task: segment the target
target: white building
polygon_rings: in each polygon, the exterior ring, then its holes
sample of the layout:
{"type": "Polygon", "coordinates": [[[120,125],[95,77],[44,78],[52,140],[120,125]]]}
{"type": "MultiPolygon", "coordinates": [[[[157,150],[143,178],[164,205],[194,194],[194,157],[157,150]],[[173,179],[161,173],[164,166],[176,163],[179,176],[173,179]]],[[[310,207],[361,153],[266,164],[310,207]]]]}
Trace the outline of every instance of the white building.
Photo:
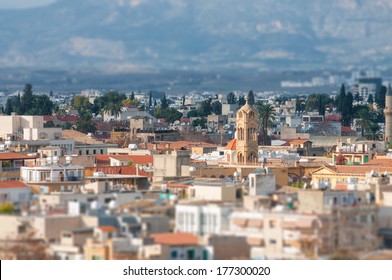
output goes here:
{"type": "Polygon", "coordinates": [[[176,205],[176,214],[175,225],[176,231],[181,232],[185,232],[192,233],[198,235],[218,234],[225,230],[229,229],[229,217],[233,207],[231,204],[207,204],[203,203],[201,204],[180,204],[176,205]]]}
{"type": "Polygon", "coordinates": [[[26,167],[28,166],[21,167],[21,180],[32,187],[32,191],[36,193],[50,193],[54,191],[72,191],[76,187],[81,187],[84,183],[84,168],[85,167],[71,164],[71,159],[67,157],[67,163],[59,166],[57,157],[42,158],[39,166],[26,167]]]}
{"type": "Polygon", "coordinates": [[[249,195],[254,196],[268,195],[271,194],[276,191],[276,187],[275,176],[274,174],[267,174],[267,171],[261,168],[259,172],[250,173],[248,176],[249,180],[249,195]]]}

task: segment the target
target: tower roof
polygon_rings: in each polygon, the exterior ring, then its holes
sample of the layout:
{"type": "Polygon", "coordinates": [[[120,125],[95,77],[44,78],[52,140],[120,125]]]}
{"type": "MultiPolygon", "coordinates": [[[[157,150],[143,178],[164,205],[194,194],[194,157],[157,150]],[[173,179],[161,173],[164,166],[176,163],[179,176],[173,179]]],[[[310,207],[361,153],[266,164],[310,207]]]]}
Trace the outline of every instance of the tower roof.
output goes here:
{"type": "Polygon", "coordinates": [[[392,96],[392,89],[390,83],[387,88],[387,91],[386,96],[392,96]]]}
{"type": "Polygon", "coordinates": [[[245,105],[244,105],[239,109],[244,111],[247,112],[251,109],[254,109],[253,106],[250,105],[248,101],[248,96],[245,97],[246,102],[245,105]]]}

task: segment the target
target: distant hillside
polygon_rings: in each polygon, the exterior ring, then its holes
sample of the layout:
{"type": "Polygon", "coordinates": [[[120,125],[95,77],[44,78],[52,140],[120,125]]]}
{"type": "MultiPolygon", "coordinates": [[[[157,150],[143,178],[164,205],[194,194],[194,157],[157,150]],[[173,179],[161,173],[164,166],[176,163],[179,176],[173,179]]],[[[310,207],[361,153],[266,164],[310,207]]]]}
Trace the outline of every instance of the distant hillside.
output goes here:
{"type": "Polygon", "coordinates": [[[232,0],[217,1],[205,0],[190,1],[182,0],[59,0],[54,4],[43,7],[21,10],[0,11],[0,66],[6,67],[75,68],[98,68],[107,73],[136,72],[154,72],[163,69],[190,69],[194,70],[231,69],[267,70],[286,69],[300,69],[304,70],[323,68],[346,69],[358,66],[389,66],[392,61],[392,31],[391,25],[392,1],[388,0],[246,0],[242,1],[232,0]]]}

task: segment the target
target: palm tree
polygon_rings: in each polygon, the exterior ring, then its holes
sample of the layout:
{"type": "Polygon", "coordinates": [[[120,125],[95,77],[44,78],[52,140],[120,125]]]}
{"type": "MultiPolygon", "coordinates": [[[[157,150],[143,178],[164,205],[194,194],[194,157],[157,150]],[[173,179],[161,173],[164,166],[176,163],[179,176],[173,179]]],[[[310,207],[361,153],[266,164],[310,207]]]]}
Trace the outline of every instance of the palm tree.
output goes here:
{"type": "Polygon", "coordinates": [[[361,136],[364,137],[364,133],[366,128],[369,128],[371,122],[370,119],[370,115],[368,110],[366,109],[361,109],[357,112],[357,116],[356,125],[359,126],[357,125],[361,126],[361,136]]]}
{"type": "Polygon", "coordinates": [[[379,139],[383,137],[380,137],[380,131],[381,127],[378,124],[378,123],[371,122],[368,127],[369,128],[369,132],[366,136],[368,137],[366,138],[371,138],[369,139],[375,141],[377,140],[381,140],[379,139]]]}
{"type": "Polygon", "coordinates": [[[275,107],[273,105],[269,104],[264,104],[259,101],[255,104],[256,111],[257,110],[258,111],[259,121],[259,127],[261,131],[262,135],[262,145],[268,145],[268,128],[272,128],[276,117],[275,107]]]}
{"type": "Polygon", "coordinates": [[[120,113],[122,108],[122,104],[121,103],[113,102],[108,102],[103,109],[103,111],[107,113],[111,116],[114,116],[116,118],[120,113]]]}

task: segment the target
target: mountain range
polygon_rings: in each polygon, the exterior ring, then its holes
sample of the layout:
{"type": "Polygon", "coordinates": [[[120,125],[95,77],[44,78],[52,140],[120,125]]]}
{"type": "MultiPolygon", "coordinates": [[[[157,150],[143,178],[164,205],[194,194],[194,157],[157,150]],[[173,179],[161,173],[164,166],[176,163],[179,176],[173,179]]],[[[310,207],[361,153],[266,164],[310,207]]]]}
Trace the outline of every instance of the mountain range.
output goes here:
{"type": "Polygon", "coordinates": [[[13,10],[0,10],[0,67],[18,68],[23,67],[46,69],[97,69],[104,73],[154,73],[168,69],[200,71],[223,70],[233,71],[304,70],[326,69],[345,70],[358,67],[369,67],[388,68],[392,61],[392,1],[387,0],[223,0],[58,0],[52,4],[41,7],[13,10]]]}

